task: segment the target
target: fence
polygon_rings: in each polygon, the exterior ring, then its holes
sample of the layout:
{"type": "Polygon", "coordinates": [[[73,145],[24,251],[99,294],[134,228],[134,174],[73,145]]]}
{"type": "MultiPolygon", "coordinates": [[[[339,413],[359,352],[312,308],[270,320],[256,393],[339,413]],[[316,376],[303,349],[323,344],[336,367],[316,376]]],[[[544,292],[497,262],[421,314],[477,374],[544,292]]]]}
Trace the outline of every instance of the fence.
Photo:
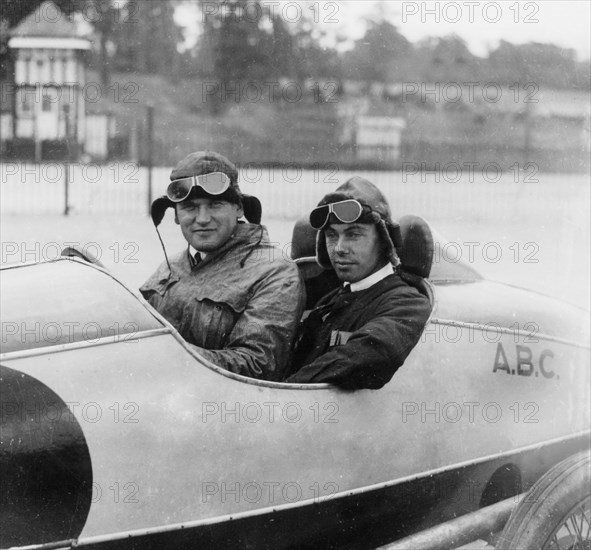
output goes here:
{"type": "MultiPolygon", "coordinates": [[[[502,222],[527,212],[559,213],[561,202],[589,200],[588,174],[548,174],[539,172],[535,165],[505,169],[497,164],[466,167],[453,162],[440,166],[438,170],[421,171],[419,165],[410,163],[401,171],[345,171],[334,162],[306,169],[293,165],[240,166],[241,191],[258,196],[262,203],[264,219],[294,219],[311,209],[324,194],[334,189],[354,174],[366,177],[384,191],[396,216],[413,212],[433,219],[447,217],[452,213],[456,218],[475,219],[482,216],[502,222]]],[[[0,163],[0,213],[5,214],[47,214],[96,215],[121,213],[139,215],[148,213],[150,197],[156,197],[163,194],[169,181],[170,167],[159,167],[152,169],[152,190],[148,189],[149,169],[128,161],[104,164],[52,163],[38,164],[0,163]]]]}

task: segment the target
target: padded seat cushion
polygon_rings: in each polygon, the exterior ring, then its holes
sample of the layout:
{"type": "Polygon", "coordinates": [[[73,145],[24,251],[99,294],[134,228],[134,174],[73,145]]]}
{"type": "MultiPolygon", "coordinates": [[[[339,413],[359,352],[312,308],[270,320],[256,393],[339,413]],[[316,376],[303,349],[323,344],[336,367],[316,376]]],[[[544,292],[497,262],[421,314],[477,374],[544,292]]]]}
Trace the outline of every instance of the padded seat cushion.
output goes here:
{"type": "Polygon", "coordinates": [[[430,227],[424,219],[418,216],[412,215],[404,215],[399,221],[402,238],[402,249],[398,251],[403,270],[414,275],[424,278],[428,278],[432,268],[434,253],[434,241],[430,227]]]}

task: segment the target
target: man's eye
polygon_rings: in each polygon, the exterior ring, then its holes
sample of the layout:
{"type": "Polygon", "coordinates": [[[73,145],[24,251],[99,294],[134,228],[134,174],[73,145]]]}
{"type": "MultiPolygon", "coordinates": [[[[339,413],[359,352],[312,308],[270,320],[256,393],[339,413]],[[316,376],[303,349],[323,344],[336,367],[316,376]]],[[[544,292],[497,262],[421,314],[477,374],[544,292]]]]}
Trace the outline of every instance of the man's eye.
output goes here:
{"type": "Polygon", "coordinates": [[[213,201],[211,202],[210,203],[210,207],[215,208],[219,208],[224,204],[223,201],[213,201]]]}

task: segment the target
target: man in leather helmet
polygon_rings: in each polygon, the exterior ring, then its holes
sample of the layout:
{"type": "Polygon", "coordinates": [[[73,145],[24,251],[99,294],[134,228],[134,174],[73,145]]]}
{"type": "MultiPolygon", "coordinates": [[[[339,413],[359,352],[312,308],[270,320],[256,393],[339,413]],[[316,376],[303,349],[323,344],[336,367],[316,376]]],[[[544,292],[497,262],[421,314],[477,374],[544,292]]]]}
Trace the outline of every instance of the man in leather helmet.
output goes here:
{"type": "Polygon", "coordinates": [[[400,242],[399,226],[392,219],[389,205],[380,190],[365,178],[353,177],[334,192],[326,195],[310,215],[310,225],[318,231],[316,237],[316,262],[326,269],[333,269],[342,285],[322,298],[302,324],[294,355],[293,373],[286,381],[292,383],[329,382],[346,389],[379,389],[389,381],[418,341],[431,312],[429,300],[399,276],[399,261],[396,249],[400,242]]]}
{"type": "Polygon", "coordinates": [[[154,201],[151,211],[153,221],[157,228],[169,206],[174,209],[175,219],[187,243],[187,248],[162,264],[140,289],[145,299],[168,320],[200,355],[228,371],[255,378],[270,380],[283,380],[290,357],[291,344],[302,309],[303,290],[297,267],[282,257],[281,251],[271,245],[265,227],[260,225],[261,205],[257,198],[242,194],[238,185],[238,170],[227,158],[215,152],[195,152],[183,159],[171,173],[167,194],[154,201]],[[248,222],[238,220],[244,215],[248,222]]]}

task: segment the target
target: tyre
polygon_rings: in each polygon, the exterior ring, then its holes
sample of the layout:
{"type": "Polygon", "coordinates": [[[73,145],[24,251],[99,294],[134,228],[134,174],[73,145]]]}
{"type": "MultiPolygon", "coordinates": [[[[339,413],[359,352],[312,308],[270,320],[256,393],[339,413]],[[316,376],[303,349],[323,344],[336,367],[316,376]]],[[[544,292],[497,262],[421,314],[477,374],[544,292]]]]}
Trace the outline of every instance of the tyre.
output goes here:
{"type": "Polygon", "coordinates": [[[591,550],[591,454],[586,451],[576,454],[557,464],[537,481],[511,515],[496,545],[495,549],[518,550],[591,550]]]}

